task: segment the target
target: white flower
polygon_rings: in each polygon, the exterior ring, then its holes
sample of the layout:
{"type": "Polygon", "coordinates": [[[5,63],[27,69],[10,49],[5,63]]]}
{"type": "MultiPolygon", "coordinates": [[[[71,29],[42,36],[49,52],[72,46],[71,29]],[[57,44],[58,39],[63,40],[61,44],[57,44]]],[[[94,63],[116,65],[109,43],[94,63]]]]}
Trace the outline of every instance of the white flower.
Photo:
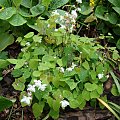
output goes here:
{"type": "Polygon", "coordinates": [[[44,91],[46,88],[47,84],[41,84],[43,83],[39,80],[34,80],[36,88],[37,86],[38,88],[38,90],[44,91]]]}
{"type": "Polygon", "coordinates": [[[48,24],[47,26],[49,29],[50,25],[50,24],[48,24]]]}
{"type": "Polygon", "coordinates": [[[107,78],[109,78],[109,75],[106,75],[107,78]]]}
{"type": "Polygon", "coordinates": [[[33,94],[29,91],[28,93],[27,91],[28,96],[31,97],[32,95],[33,94]]]}
{"type": "Polygon", "coordinates": [[[65,100],[63,100],[59,103],[61,103],[61,106],[64,110],[65,107],[69,105],[69,102],[65,100]]]}
{"type": "Polygon", "coordinates": [[[72,17],[76,19],[78,15],[77,14],[76,10],[72,10],[71,13],[72,17]]]}
{"type": "Polygon", "coordinates": [[[28,105],[30,105],[30,101],[32,98],[31,97],[23,96],[23,99],[22,97],[21,102],[23,102],[27,104],[28,105]]]}
{"type": "Polygon", "coordinates": [[[70,71],[71,71],[75,68],[70,67],[65,70],[70,71]]]}
{"type": "Polygon", "coordinates": [[[64,73],[64,68],[62,67],[58,68],[60,69],[60,72],[64,73]]]}
{"type": "Polygon", "coordinates": [[[58,10],[56,10],[52,12],[53,17],[54,15],[58,15],[60,14],[56,11],[58,10]]]}
{"type": "Polygon", "coordinates": [[[59,29],[55,29],[56,33],[58,30],[59,29]]]}
{"type": "Polygon", "coordinates": [[[36,88],[37,87],[41,86],[41,81],[39,80],[34,80],[35,84],[36,88]]]}
{"type": "Polygon", "coordinates": [[[26,45],[29,46],[30,46],[30,42],[27,42],[26,45]]]}
{"type": "Polygon", "coordinates": [[[104,74],[102,73],[103,74],[98,74],[98,78],[100,79],[103,78],[104,74]]]}
{"type": "Polygon", "coordinates": [[[72,66],[71,66],[74,70],[74,67],[78,66],[72,62],[72,66]]]}
{"type": "Polygon", "coordinates": [[[76,0],[76,2],[81,3],[82,3],[82,0],[76,0]]]}
{"type": "Polygon", "coordinates": [[[81,8],[77,8],[76,10],[80,12],[81,10],[81,8]]]}
{"type": "Polygon", "coordinates": [[[28,87],[27,91],[34,92],[35,92],[35,85],[28,85],[28,87]]]}
{"type": "Polygon", "coordinates": [[[46,88],[47,84],[43,84],[39,86],[38,85],[38,90],[41,89],[39,90],[44,91],[46,88]]]}

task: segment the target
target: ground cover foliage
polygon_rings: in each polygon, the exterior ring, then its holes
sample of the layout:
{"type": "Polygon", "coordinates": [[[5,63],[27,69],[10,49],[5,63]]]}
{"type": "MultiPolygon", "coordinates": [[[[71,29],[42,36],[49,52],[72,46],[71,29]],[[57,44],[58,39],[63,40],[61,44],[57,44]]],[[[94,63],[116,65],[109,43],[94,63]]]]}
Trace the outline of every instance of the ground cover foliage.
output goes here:
{"type": "MultiPolygon", "coordinates": [[[[120,96],[120,53],[119,55],[120,47],[120,32],[119,34],[120,26],[120,0],[108,0],[107,2],[103,0],[54,0],[1,0],[0,3],[0,72],[0,84],[4,83],[4,77],[8,76],[13,80],[12,87],[19,92],[19,101],[22,107],[31,106],[35,119],[47,119],[50,117],[54,119],[59,118],[59,114],[62,109],[69,108],[83,110],[87,103],[89,102],[92,107],[96,107],[99,103],[99,108],[104,109],[105,105],[119,120],[120,110],[120,106],[107,99],[109,98],[105,91],[106,91],[112,96],[120,96]],[[15,44],[13,49],[16,50],[16,54],[12,54],[9,49],[11,44],[15,44]],[[97,102],[98,99],[101,103],[97,102]],[[109,104],[111,109],[107,105],[109,104]]],[[[15,102],[15,98],[13,96],[12,100],[4,95],[0,97],[0,111],[3,111],[7,108],[11,107],[15,102]]]]}

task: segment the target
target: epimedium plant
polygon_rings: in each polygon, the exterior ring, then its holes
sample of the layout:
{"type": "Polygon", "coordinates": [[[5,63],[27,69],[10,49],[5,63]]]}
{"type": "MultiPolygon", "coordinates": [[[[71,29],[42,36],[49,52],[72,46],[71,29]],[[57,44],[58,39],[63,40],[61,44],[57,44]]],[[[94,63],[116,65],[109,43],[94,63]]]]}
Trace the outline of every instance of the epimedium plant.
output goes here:
{"type": "MultiPolygon", "coordinates": [[[[1,56],[0,61],[0,68],[4,68],[9,64],[13,64],[15,65],[14,69],[11,73],[15,79],[15,82],[12,84],[15,90],[21,91],[20,100],[22,107],[27,106],[32,106],[33,112],[35,117],[39,119],[43,117],[44,111],[47,111],[47,117],[51,116],[53,119],[57,119],[59,116],[59,112],[61,108],[65,109],[68,105],[71,108],[78,108],[82,109],[85,107],[87,100],[94,104],[95,98],[100,98],[106,101],[107,97],[102,95],[104,90],[103,85],[107,80],[110,74],[114,79],[115,83],[113,86],[111,91],[114,96],[120,95],[119,84],[118,80],[113,73],[111,69],[118,65],[120,70],[119,61],[120,57],[115,47],[104,47],[100,45],[98,41],[94,38],[81,37],[72,33],[76,32],[76,21],[78,21],[80,17],[77,13],[84,15],[92,14],[86,18],[84,22],[88,23],[96,19],[97,17],[101,19],[96,13],[98,6],[95,11],[96,18],[93,12],[94,8],[94,1],[91,0],[90,4],[87,2],[83,2],[83,4],[81,0],[76,0],[76,5],[72,5],[72,1],[66,0],[41,0],[37,1],[27,0],[1,0],[0,3],[1,8],[0,15],[0,30],[2,34],[0,36],[0,41],[2,44],[0,47],[0,52],[4,49],[9,45],[14,42],[14,37],[18,37],[16,41],[22,46],[21,52],[17,59],[7,59],[6,56],[3,56],[4,51],[0,53],[1,56]],[[37,31],[34,32],[29,32],[25,35],[20,37],[19,38],[14,31],[11,35],[9,32],[11,30],[16,31],[15,26],[19,26],[20,31],[20,26],[24,26],[25,25],[25,29],[29,27],[37,31]],[[69,12],[64,11],[60,9],[56,9],[64,5],[69,2],[71,3],[70,7],[68,4],[69,12]],[[49,19],[45,20],[46,15],[49,19]]],[[[101,108],[104,107],[100,105],[101,108]]]]}
{"type": "Polygon", "coordinates": [[[59,116],[59,112],[62,107],[64,110],[67,105],[71,108],[76,108],[83,109],[85,106],[87,101],[93,101],[97,98],[102,98],[103,91],[104,91],[103,87],[103,83],[108,79],[110,71],[112,70],[111,65],[110,58],[117,62],[120,57],[119,56],[116,48],[111,49],[107,49],[107,52],[105,53],[106,48],[102,46],[93,38],[81,37],[77,35],[71,34],[75,29],[77,15],[73,14],[74,10],[70,13],[57,9],[59,10],[54,10],[48,20],[46,20],[42,17],[38,17],[35,24],[34,28],[37,28],[38,34],[31,32],[27,33],[24,37],[18,37],[16,41],[19,42],[22,47],[21,52],[17,59],[7,59],[6,61],[12,64],[15,64],[14,70],[12,72],[13,77],[15,78],[15,82],[13,84],[14,89],[21,91],[20,100],[23,107],[29,105],[27,106],[32,106],[33,112],[36,118],[41,118],[44,111],[47,110],[47,117],[51,116],[53,119],[57,119],[59,116]]]}

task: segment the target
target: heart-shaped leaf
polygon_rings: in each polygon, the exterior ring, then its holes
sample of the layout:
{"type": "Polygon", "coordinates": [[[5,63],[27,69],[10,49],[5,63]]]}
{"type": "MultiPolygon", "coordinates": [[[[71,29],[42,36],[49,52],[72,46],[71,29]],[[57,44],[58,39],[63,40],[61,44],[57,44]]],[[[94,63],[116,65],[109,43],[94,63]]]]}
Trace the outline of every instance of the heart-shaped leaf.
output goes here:
{"type": "Polygon", "coordinates": [[[8,20],[11,25],[16,26],[20,26],[26,23],[28,21],[26,20],[19,14],[16,14],[14,15],[8,20]]]}
{"type": "Polygon", "coordinates": [[[7,108],[11,107],[12,106],[12,102],[6,98],[2,96],[0,96],[0,112],[7,108]]]}
{"type": "Polygon", "coordinates": [[[10,18],[15,14],[16,14],[16,8],[14,7],[9,7],[7,8],[3,9],[5,10],[0,11],[0,19],[6,20],[10,18]]]}
{"type": "Polygon", "coordinates": [[[11,35],[7,33],[1,33],[0,36],[0,51],[4,50],[6,47],[14,42],[14,38],[13,35],[11,35]]]}

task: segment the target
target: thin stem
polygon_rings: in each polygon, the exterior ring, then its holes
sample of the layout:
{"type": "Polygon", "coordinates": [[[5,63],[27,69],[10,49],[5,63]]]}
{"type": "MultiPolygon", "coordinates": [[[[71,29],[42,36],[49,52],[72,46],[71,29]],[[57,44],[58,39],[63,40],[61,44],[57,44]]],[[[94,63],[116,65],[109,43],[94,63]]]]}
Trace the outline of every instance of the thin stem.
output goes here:
{"type": "Polygon", "coordinates": [[[12,114],[13,106],[12,107],[10,111],[10,113],[8,117],[8,120],[10,120],[11,114],[12,114]]]}

